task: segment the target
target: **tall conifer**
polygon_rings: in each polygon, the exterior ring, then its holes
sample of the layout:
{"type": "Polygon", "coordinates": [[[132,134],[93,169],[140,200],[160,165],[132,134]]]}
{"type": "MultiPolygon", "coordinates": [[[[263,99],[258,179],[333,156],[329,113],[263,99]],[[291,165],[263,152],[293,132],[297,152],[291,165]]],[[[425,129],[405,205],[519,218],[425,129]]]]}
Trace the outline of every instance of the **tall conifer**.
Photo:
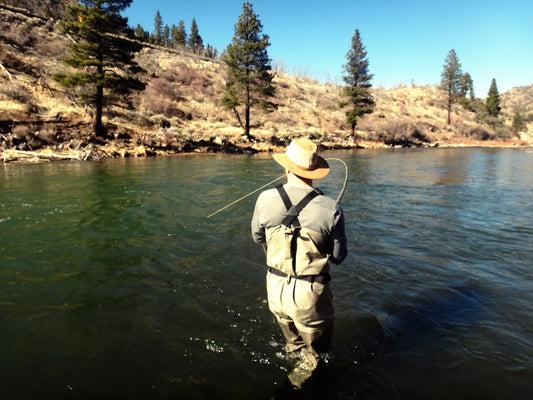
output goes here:
{"type": "Polygon", "coordinates": [[[171,30],[171,34],[173,43],[174,48],[183,48],[186,46],[187,42],[187,35],[184,22],[183,20],[180,20],[177,26],[173,25],[171,30]]]}
{"type": "Polygon", "coordinates": [[[233,110],[248,139],[251,139],[250,130],[250,109],[255,106],[268,112],[278,108],[270,99],[275,95],[275,88],[272,84],[273,76],[271,62],[268,56],[267,49],[269,45],[269,36],[262,33],[263,27],[251,3],[245,2],[242,7],[243,11],[234,28],[234,35],[231,43],[227,47],[223,60],[227,66],[228,76],[225,94],[221,100],[226,108],[233,110]],[[244,121],[243,121],[238,108],[244,108],[244,121]]]}
{"type": "Polygon", "coordinates": [[[149,40],[149,35],[140,24],[137,24],[136,28],[134,30],[134,34],[137,39],[141,41],[146,42],[149,40]]]}
{"type": "Polygon", "coordinates": [[[345,99],[339,106],[344,107],[350,106],[346,113],[346,121],[350,124],[352,135],[355,139],[355,129],[357,122],[357,118],[373,111],[375,104],[373,97],[370,90],[371,86],[370,82],[373,76],[368,70],[369,63],[366,58],[367,53],[361,40],[359,30],[356,29],[352,39],[351,46],[346,55],[347,63],[343,66],[345,74],[342,78],[345,84],[343,88],[342,94],[345,99]]]}
{"type": "Polygon", "coordinates": [[[128,29],[127,18],[122,17],[119,13],[131,4],[132,0],[105,1],[101,0],[90,1],[79,1],[68,8],[66,19],[60,24],[63,31],[73,36],[77,40],[69,45],[69,55],[63,59],[64,63],[80,70],[74,73],[58,73],[54,77],[61,85],[82,88],[78,94],[83,104],[95,106],[94,129],[96,136],[104,136],[105,132],[102,123],[103,109],[105,105],[130,105],[126,96],[133,90],[142,90],[146,86],[134,76],[142,70],[133,59],[135,53],[141,49],[141,45],[122,36],[128,29]]]}
{"type": "Polygon", "coordinates": [[[161,45],[166,47],[170,47],[171,39],[171,33],[170,29],[168,25],[165,25],[163,30],[162,41],[161,45]]]}
{"type": "Polygon", "coordinates": [[[495,79],[492,79],[485,105],[488,112],[491,116],[498,116],[501,110],[500,103],[500,98],[497,86],[495,79]]]}
{"type": "Polygon", "coordinates": [[[162,45],[164,31],[163,22],[160,11],[158,10],[157,9],[154,19],[154,30],[151,36],[151,43],[155,44],[156,45],[162,45]]]}
{"type": "Polygon", "coordinates": [[[512,120],[512,125],[511,130],[518,138],[520,132],[523,131],[526,126],[524,120],[522,116],[519,112],[515,112],[515,113],[512,120]]]}
{"type": "Polygon", "coordinates": [[[203,49],[203,41],[199,33],[198,25],[197,24],[195,18],[193,18],[191,24],[189,39],[188,44],[190,49],[191,49],[195,52],[201,52],[203,49]]]}
{"type": "Polygon", "coordinates": [[[461,70],[461,65],[454,49],[451,49],[447,55],[441,76],[441,89],[445,91],[447,95],[447,107],[448,111],[447,122],[449,125],[451,122],[451,108],[453,103],[460,97],[461,93],[463,74],[461,70]]]}
{"type": "Polygon", "coordinates": [[[462,104],[465,109],[472,109],[473,100],[475,100],[474,91],[473,81],[470,74],[466,72],[461,76],[460,80],[458,94],[458,101],[462,104]],[[468,94],[469,98],[466,98],[468,94]]]}

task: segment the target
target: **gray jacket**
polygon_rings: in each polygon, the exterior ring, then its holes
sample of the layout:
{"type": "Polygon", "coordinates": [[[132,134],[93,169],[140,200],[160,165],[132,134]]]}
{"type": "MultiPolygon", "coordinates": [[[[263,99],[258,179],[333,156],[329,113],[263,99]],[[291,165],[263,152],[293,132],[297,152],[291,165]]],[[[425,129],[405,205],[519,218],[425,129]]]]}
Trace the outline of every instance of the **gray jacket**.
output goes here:
{"type": "MultiPolygon", "coordinates": [[[[302,229],[297,228],[298,240],[296,254],[290,248],[292,237],[295,233],[295,229],[282,226],[282,222],[288,212],[276,188],[271,189],[261,193],[257,199],[251,224],[252,238],[257,243],[267,245],[267,264],[288,274],[297,275],[313,275],[329,272],[328,259],[337,265],[344,260],[347,254],[347,243],[345,231],[344,215],[340,206],[330,197],[323,195],[315,197],[300,213],[298,218],[302,229]]],[[[294,206],[314,188],[285,184],[284,188],[294,206]]]]}

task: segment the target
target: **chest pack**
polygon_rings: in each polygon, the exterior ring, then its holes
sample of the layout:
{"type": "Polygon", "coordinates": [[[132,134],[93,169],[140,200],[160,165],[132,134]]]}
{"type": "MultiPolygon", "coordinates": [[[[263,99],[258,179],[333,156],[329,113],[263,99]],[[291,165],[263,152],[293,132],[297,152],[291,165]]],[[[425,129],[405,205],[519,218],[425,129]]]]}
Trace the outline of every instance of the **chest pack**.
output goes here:
{"type": "Polygon", "coordinates": [[[266,230],[267,252],[267,264],[273,273],[299,278],[315,276],[329,272],[328,256],[326,251],[328,236],[308,228],[301,226],[299,219],[301,211],[316,197],[323,194],[319,189],[315,189],[309,193],[294,206],[284,188],[281,184],[277,189],[284,204],[287,212],[281,224],[266,230]]]}

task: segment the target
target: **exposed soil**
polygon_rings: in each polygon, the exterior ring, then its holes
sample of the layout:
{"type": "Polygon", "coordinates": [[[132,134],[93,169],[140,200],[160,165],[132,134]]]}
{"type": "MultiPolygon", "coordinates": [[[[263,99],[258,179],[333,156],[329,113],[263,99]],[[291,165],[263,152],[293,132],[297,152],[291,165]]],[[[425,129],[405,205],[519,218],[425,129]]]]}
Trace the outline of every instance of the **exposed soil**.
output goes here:
{"type": "Polygon", "coordinates": [[[355,138],[350,135],[350,128],[345,121],[345,110],[340,109],[341,87],[333,83],[320,83],[307,77],[295,76],[279,69],[275,77],[277,111],[267,114],[252,109],[252,140],[247,139],[232,112],[223,108],[220,100],[224,92],[226,75],[223,63],[178,50],[146,45],[135,58],[145,72],[140,78],[147,83],[147,89],[131,98],[133,109],[110,107],[104,110],[105,137],[95,137],[92,128],[93,111],[78,104],[75,90],[62,89],[51,77],[67,68],[60,61],[67,53],[67,43],[72,40],[60,33],[57,21],[34,14],[28,11],[0,5],[0,134],[0,157],[5,162],[30,162],[69,159],[88,160],[116,157],[141,157],[195,153],[247,153],[281,151],[293,137],[307,136],[324,149],[459,146],[531,146],[533,142],[533,122],[527,119],[524,131],[516,135],[510,134],[511,120],[517,109],[525,116],[533,115],[533,87],[517,88],[502,94],[502,115],[497,119],[488,119],[482,112],[483,100],[478,99],[467,107],[455,103],[452,112],[452,124],[446,124],[446,98],[437,87],[399,86],[393,89],[376,88],[372,90],[376,103],[376,111],[359,120],[355,138]]]}

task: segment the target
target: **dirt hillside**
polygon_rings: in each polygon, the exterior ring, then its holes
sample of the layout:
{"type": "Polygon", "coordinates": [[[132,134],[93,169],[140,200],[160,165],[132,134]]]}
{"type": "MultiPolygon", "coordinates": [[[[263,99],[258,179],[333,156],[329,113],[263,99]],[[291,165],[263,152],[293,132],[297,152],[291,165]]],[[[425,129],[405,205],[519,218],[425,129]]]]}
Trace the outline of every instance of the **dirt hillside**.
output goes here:
{"type": "Polygon", "coordinates": [[[453,104],[451,126],[446,123],[446,97],[437,87],[399,87],[392,89],[374,88],[375,112],[360,119],[356,137],[351,137],[343,110],[339,108],[341,86],[333,84],[322,84],[312,79],[277,71],[275,76],[277,110],[267,115],[252,109],[252,134],[256,139],[250,142],[242,136],[243,132],[232,112],[224,109],[220,101],[226,82],[225,66],[217,60],[205,59],[185,52],[147,45],[137,54],[136,59],[145,72],[141,78],[148,84],[146,90],[133,96],[133,110],[109,108],[103,111],[109,136],[105,141],[95,141],[91,131],[92,111],[77,104],[75,91],[62,88],[52,78],[53,74],[67,69],[60,59],[67,54],[67,44],[71,39],[61,34],[56,20],[0,4],[0,150],[4,161],[30,159],[70,157],[81,159],[95,159],[108,157],[144,156],[188,152],[250,152],[275,150],[296,136],[308,136],[326,148],[490,145],[505,146],[531,146],[533,142],[533,86],[517,88],[501,94],[502,115],[496,119],[490,119],[483,111],[483,100],[477,99],[468,105],[453,104]],[[514,135],[511,129],[513,117],[518,111],[524,119],[522,130],[514,135]]]}

